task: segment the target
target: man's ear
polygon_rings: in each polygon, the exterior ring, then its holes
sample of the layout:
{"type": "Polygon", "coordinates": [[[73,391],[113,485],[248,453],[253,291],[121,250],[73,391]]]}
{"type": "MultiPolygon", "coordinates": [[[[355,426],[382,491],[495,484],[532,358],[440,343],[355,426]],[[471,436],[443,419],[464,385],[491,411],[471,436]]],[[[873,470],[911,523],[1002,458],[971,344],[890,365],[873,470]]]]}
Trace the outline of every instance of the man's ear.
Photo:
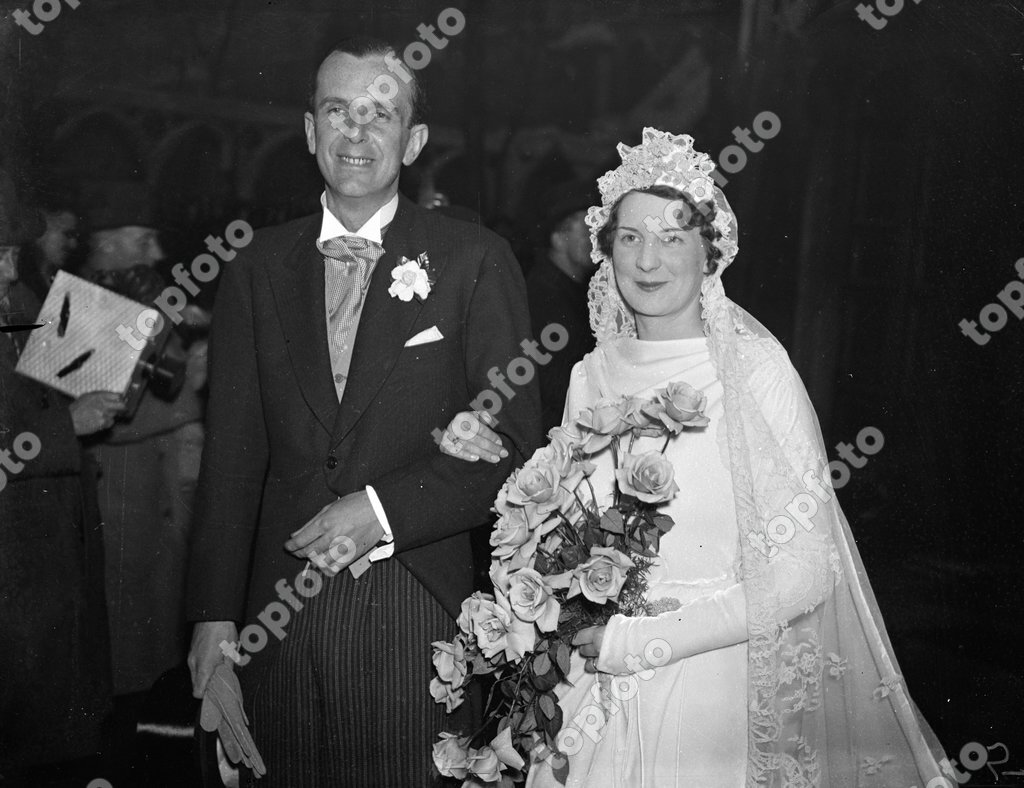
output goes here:
{"type": "Polygon", "coordinates": [[[309,153],[315,155],[316,151],[315,119],[312,113],[306,112],[304,115],[304,123],[307,146],[309,153]]]}
{"type": "Polygon", "coordinates": [[[402,161],[405,166],[409,166],[415,161],[427,142],[429,135],[427,124],[417,124],[411,128],[402,161]]]}

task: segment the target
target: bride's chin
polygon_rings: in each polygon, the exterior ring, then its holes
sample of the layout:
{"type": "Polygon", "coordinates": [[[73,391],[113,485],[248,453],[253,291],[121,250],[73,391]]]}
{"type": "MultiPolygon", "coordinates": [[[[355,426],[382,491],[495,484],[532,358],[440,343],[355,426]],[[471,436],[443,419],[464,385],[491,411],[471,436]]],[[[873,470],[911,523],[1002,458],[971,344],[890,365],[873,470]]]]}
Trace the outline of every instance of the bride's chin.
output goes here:
{"type": "Polygon", "coordinates": [[[639,302],[636,306],[627,303],[635,318],[640,318],[646,321],[652,321],[656,322],[668,319],[674,310],[666,305],[659,305],[648,302],[648,303],[639,302]]]}
{"type": "Polygon", "coordinates": [[[656,295],[637,292],[635,290],[627,295],[623,294],[623,300],[627,307],[637,316],[641,316],[649,318],[655,318],[663,314],[665,310],[659,305],[656,295]]]}

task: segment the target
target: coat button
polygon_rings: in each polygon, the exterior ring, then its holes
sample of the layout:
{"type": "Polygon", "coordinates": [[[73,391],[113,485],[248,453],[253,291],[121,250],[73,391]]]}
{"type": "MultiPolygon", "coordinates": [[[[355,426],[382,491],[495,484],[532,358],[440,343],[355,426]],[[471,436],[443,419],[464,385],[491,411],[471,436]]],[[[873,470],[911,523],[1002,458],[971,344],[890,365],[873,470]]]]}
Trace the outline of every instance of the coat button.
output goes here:
{"type": "Polygon", "coordinates": [[[331,455],[327,459],[325,464],[327,469],[332,470],[336,468],[338,464],[338,460],[335,456],[331,455]]]}

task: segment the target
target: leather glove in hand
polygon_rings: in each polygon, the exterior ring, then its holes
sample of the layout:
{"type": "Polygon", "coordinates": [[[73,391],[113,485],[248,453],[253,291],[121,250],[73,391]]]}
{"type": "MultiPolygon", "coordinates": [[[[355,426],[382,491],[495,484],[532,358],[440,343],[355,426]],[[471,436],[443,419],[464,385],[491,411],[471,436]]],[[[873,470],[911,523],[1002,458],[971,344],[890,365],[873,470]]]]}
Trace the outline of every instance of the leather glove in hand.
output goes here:
{"type": "Polygon", "coordinates": [[[242,763],[258,777],[266,775],[266,768],[247,727],[249,721],[244,711],[240,686],[232,668],[224,663],[216,667],[207,685],[201,706],[200,725],[207,732],[218,731],[225,752],[232,763],[242,763]]]}

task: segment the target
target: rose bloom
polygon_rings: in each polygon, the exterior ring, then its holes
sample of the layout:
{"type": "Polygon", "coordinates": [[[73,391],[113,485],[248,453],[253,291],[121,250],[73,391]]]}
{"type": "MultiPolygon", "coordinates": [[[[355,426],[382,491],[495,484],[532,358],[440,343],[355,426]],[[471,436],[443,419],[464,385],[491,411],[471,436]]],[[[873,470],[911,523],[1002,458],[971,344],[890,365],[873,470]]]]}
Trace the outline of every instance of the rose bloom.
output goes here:
{"type": "Polygon", "coordinates": [[[605,435],[618,435],[628,430],[631,426],[625,418],[627,402],[624,398],[616,400],[608,398],[600,398],[593,407],[583,410],[577,417],[576,421],[579,426],[590,432],[605,435]]]}
{"type": "Polygon", "coordinates": [[[499,491],[492,510],[501,515],[505,514],[514,507],[508,503],[508,495],[515,481],[518,471],[518,469],[511,473],[504,483],[499,491]]]}
{"type": "Polygon", "coordinates": [[[532,564],[535,555],[541,541],[541,535],[538,530],[531,532],[528,541],[517,547],[507,556],[498,560],[507,564],[508,571],[512,571],[529,566],[532,564]]]}
{"type": "Polygon", "coordinates": [[[548,513],[558,508],[564,503],[565,491],[560,485],[561,480],[555,468],[540,461],[535,455],[516,475],[509,489],[507,499],[510,504],[522,506],[530,505],[539,514],[548,513]]]}
{"type": "Polygon", "coordinates": [[[619,487],[623,493],[634,496],[645,503],[661,503],[669,500],[680,491],[674,480],[674,467],[660,452],[652,451],[638,456],[627,454],[622,458],[621,465],[615,472],[619,487]]]}
{"type": "Polygon", "coordinates": [[[435,765],[442,776],[464,779],[468,776],[469,764],[469,756],[467,748],[469,741],[469,737],[459,737],[455,734],[449,733],[440,733],[441,740],[436,743],[433,748],[433,757],[435,765]]]}
{"type": "Polygon", "coordinates": [[[430,683],[430,692],[436,703],[445,703],[446,711],[449,713],[462,704],[465,690],[462,688],[455,689],[450,683],[443,681],[437,677],[433,677],[430,683]]]}
{"type": "Polygon", "coordinates": [[[457,620],[458,625],[463,633],[468,636],[473,636],[473,618],[478,612],[481,605],[486,602],[493,602],[494,598],[492,595],[477,591],[463,601],[460,614],[457,620]]]}
{"type": "Polygon", "coordinates": [[[593,407],[582,410],[577,416],[575,422],[587,436],[582,448],[586,454],[593,454],[601,450],[611,442],[612,438],[629,430],[632,426],[625,418],[625,402],[621,400],[613,400],[606,398],[601,398],[593,407]]]}
{"type": "Polygon", "coordinates": [[[485,783],[495,783],[500,780],[501,762],[494,750],[489,746],[485,746],[478,749],[471,749],[469,756],[469,768],[471,773],[485,783]]]}
{"type": "Polygon", "coordinates": [[[459,625],[465,632],[466,624],[469,627],[483,656],[489,660],[503,650],[507,659],[519,659],[528,651],[532,650],[536,641],[536,629],[534,625],[518,621],[512,614],[506,599],[496,601],[489,595],[476,592],[473,596],[463,602],[463,611],[459,618],[459,625]]]}
{"type": "Polygon", "coordinates": [[[703,414],[707,404],[707,399],[704,393],[681,381],[670,382],[665,389],[660,392],[660,398],[665,405],[668,415],[687,426],[705,426],[709,421],[703,414]]]}
{"type": "Polygon", "coordinates": [[[634,430],[646,427],[651,424],[651,417],[644,412],[643,407],[646,401],[637,397],[629,397],[624,399],[623,408],[623,418],[634,430]]]}
{"type": "Polygon", "coordinates": [[[554,427],[548,432],[547,436],[550,442],[554,444],[556,443],[564,447],[567,452],[571,453],[572,449],[577,448],[585,442],[586,436],[578,424],[573,422],[554,427]]]}
{"type": "Polygon", "coordinates": [[[546,585],[544,579],[536,570],[529,568],[522,568],[508,575],[508,599],[513,614],[522,621],[535,623],[541,632],[552,632],[557,626],[560,609],[560,604],[552,595],[546,585]]]}
{"type": "Polygon", "coordinates": [[[467,673],[467,663],[465,655],[465,636],[460,634],[450,643],[442,641],[432,643],[434,651],[433,658],[433,663],[442,681],[450,683],[455,689],[462,685],[467,673]]]}
{"type": "Polygon", "coordinates": [[[498,593],[507,595],[508,589],[508,577],[510,572],[515,570],[508,567],[505,562],[498,559],[492,559],[489,571],[489,578],[493,587],[498,593]]]}
{"type": "Polygon", "coordinates": [[[424,300],[429,294],[431,289],[427,273],[419,265],[417,261],[409,261],[394,268],[391,273],[393,279],[388,291],[392,297],[397,296],[401,301],[410,302],[415,295],[424,300]]]}
{"type": "Polygon", "coordinates": [[[551,517],[532,530],[527,541],[517,547],[505,556],[497,556],[497,549],[491,553],[502,563],[507,564],[507,570],[512,571],[532,565],[537,550],[545,536],[558,526],[561,521],[556,517],[551,517]]]}
{"type": "Polygon", "coordinates": [[[589,462],[582,462],[574,459],[572,451],[564,445],[556,442],[540,450],[535,456],[544,466],[553,468],[558,475],[561,493],[558,509],[568,515],[576,504],[576,499],[573,493],[583,480],[585,476],[591,474],[595,466],[589,462]]]}
{"type": "Polygon", "coordinates": [[[587,443],[595,439],[604,440],[604,444],[597,448],[604,448],[610,438],[606,440],[606,436],[598,436],[584,431],[576,422],[552,428],[548,433],[551,446],[562,455],[566,455],[573,458],[574,467],[582,471],[583,475],[588,476],[593,473],[594,465],[587,461],[579,458],[576,453],[578,449],[587,454],[593,453],[594,449],[588,448],[587,443]]]}
{"type": "Polygon", "coordinates": [[[527,653],[532,652],[536,646],[537,636],[537,627],[534,623],[522,621],[512,613],[507,600],[503,598],[498,600],[509,614],[509,626],[506,635],[505,656],[507,660],[517,662],[527,653]]]}
{"type": "Polygon", "coordinates": [[[574,582],[569,596],[581,593],[588,599],[600,605],[617,599],[626,578],[626,572],[635,565],[632,559],[613,548],[593,547],[591,551],[591,558],[573,570],[574,582]]]}
{"type": "Polygon", "coordinates": [[[703,412],[707,405],[706,395],[684,382],[676,381],[668,384],[666,388],[657,392],[657,399],[645,408],[645,412],[651,417],[659,420],[673,432],[678,433],[684,427],[704,427],[710,422],[703,412]]]}
{"type": "MultiPolygon", "coordinates": [[[[626,400],[624,418],[632,427],[632,433],[637,436],[645,436],[654,437],[663,436],[666,431],[666,426],[661,415],[664,411],[664,406],[657,400],[652,401],[635,397],[631,397],[626,400]]],[[[672,432],[679,432],[675,428],[672,432]]]]}
{"type": "Polygon", "coordinates": [[[512,730],[511,727],[506,727],[490,742],[490,746],[494,751],[501,762],[515,770],[522,770],[525,766],[525,761],[515,748],[512,742],[511,734],[512,730]]]}
{"type": "Polygon", "coordinates": [[[542,466],[550,466],[561,479],[571,475],[574,469],[572,450],[564,444],[557,442],[552,443],[536,452],[534,456],[542,466]]]}
{"type": "Polygon", "coordinates": [[[510,508],[497,520],[492,530],[490,538],[490,544],[494,549],[491,554],[500,558],[507,558],[530,539],[530,519],[523,508],[510,508]]]}
{"type": "Polygon", "coordinates": [[[587,436],[581,448],[584,453],[588,455],[596,454],[611,444],[614,437],[610,434],[589,433],[587,436]]]}

